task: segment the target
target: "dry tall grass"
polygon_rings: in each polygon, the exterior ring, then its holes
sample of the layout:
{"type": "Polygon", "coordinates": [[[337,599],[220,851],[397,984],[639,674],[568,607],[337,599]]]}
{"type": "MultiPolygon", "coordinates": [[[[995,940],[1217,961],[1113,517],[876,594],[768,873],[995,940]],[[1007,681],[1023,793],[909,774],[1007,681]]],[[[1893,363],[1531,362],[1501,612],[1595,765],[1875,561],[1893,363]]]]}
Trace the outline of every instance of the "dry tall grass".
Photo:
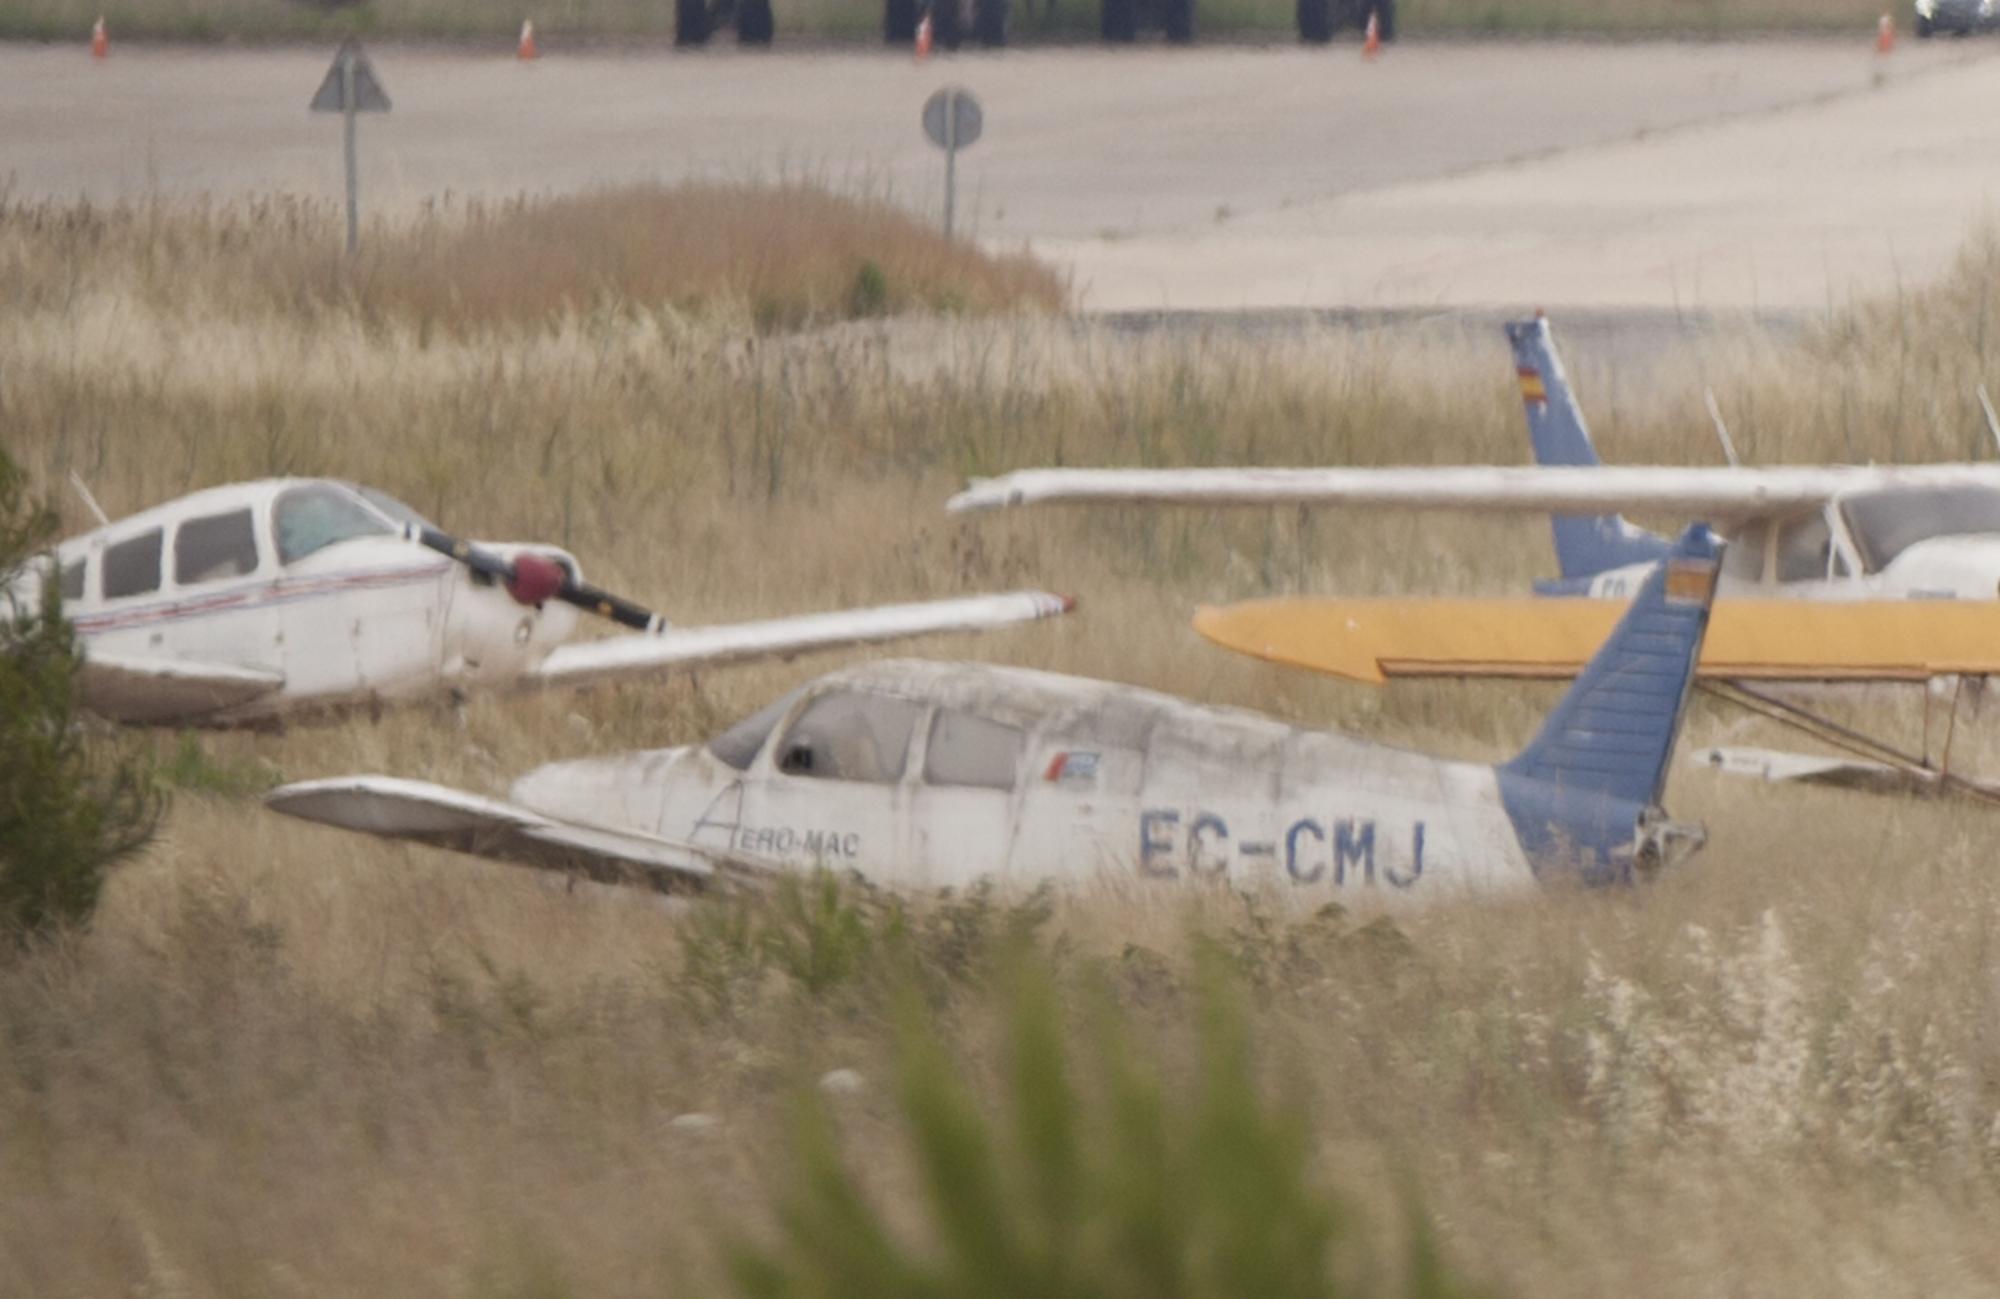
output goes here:
{"type": "MultiPolygon", "coordinates": [[[[339,296],[164,290],[227,281],[202,264],[218,219],[161,209],[70,257],[59,229],[0,227],[0,401],[8,450],[52,487],[75,468],[115,513],[190,487],[253,474],[333,472],[378,483],[466,533],[561,540],[597,578],[691,621],[1031,581],[1079,591],[1084,609],[1069,622],[937,649],[1127,680],[1482,756],[1519,742],[1552,692],[1464,687],[1350,690],[1223,657],[1184,627],[1194,601],[1294,589],[1508,589],[1549,565],[1544,527],[1456,519],[1133,512],[947,522],[937,506],[962,475],[1032,462],[1325,463],[1525,458],[1504,345],[1447,332],[1123,339],[1059,320],[898,320],[782,337],[634,303],[475,332],[431,331],[339,296]]],[[[918,1195],[893,1135],[881,1001],[852,985],[817,994],[768,965],[719,976],[696,955],[717,922],[590,890],[565,894],[505,868],[308,829],[263,814],[245,794],[262,763],[290,778],[368,768],[493,790],[535,759],[693,739],[815,669],[798,664],[586,695],[474,701],[462,719],[422,710],[276,736],[208,736],[175,766],[184,790],[161,845],[117,878],[92,932],[0,974],[0,1271],[15,1292],[635,1294],[715,1289],[713,1236],[766,1230],[792,1086],[832,1067],[857,1069],[868,1085],[834,1106],[878,1196],[914,1225],[918,1195]]],[[[1715,843],[1687,872],[1643,893],[1446,909],[1375,926],[1258,919],[1236,898],[1107,893],[1065,900],[1042,939],[1086,1032],[1090,987],[1107,979],[1144,1039],[1179,1060],[1194,932],[1232,947],[1249,980],[1271,1086],[1315,1115],[1315,1168],[1388,1256],[1413,1181],[1462,1266],[1519,1293],[1977,1293],[1993,1288],[2000,1027],[1988,812],[1743,786],[1687,772],[1668,801],[1709,821],[1715,843]]],[[[1714,460],[1699,389],[1715,384],[1743,450],[1757,460],[1962,455],[1979,445],[1972,384],[1992,379],[1996,251],[1977,241],[1947,286],[1819,324],[1797,350],[1732,330],[1614,376],[1571,339],[1573,368],[1608,455],[1625,460],[1714,460]]],[[[941,996],[951,1044],[982,1077],[996,1061],[992,997],[976,966],[941,996]]],[[[933,910],[932,971],[967,969],[950,911],[933,910]]]]}

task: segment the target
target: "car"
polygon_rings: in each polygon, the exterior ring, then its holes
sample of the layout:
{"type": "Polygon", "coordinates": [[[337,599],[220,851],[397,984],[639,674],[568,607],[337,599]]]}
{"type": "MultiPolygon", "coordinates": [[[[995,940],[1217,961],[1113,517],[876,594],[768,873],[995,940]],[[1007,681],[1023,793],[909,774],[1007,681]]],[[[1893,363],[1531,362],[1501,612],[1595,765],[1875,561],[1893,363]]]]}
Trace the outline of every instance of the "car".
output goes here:
{"type": "Polygon", "coordinates": [[[1921,38],[1928,38],[1936,32],[1950,32],[1959,36],[1989,29],[2000,23],[2000,13],[1996,13],[1995,0],[1915,0],[1915,32],[1921,38]]]}

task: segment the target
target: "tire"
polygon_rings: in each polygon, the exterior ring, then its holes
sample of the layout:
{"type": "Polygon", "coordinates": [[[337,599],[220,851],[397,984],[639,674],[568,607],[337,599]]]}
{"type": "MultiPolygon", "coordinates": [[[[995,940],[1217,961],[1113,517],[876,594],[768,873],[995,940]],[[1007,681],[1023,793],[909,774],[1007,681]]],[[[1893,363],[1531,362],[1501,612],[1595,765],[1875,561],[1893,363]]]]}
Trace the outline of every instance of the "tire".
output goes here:
{"type": "Polygon", "coordinates": [[[1103,40],[1115,43],[1131,43],[1136,40],[1138,11],[1137,0],[1101,0],[1101,25],[1103,40]]]}
{"type": "Polygon", "coordinates": [[[707,0],[676,0],[675,9],[676,20],[675,35],[675,44],[679,46],[698,46],[706,44],[711,34],[712,26],[707,0]]]}
{"type": "Polygon", "coordinates": [[[914,43],[917,28],[919,7],[916,0],[885,0],[884,13],[884,38],[887,45],[908,46],[914,43]]]}
{"type": "Polygon", "coordinates": [[[1332,0],[1297,0],[1297,21],[1299,36],[1302,42],[1310,44],[1325,44],[1331,41],[1333,34],[1332,0]]]}
{"type": "Polygon", "coordinates": [[[934,0],[931,10],[933,18],[933,34],[936,47],[948,51],[956,51],[962,45],[965,33],[964,15],[960,0],[934,0]]]}
{"type": "Polygon", "coordinates": [[[1195,0],[1164,0],[1162,11],[1162,24],[1167,41],[1174,44],[1189,44],[1194,38],[1194,12],[1195,0]]]}
{"type": "Polygon", "coordinates": [[[1010,0],[974,0],[974,36],[979,44],[988,48],[1003,48],[1007,42],[1011,5],[1010,0]]]}
{"type": "Polygon", "coordinates": [[[736,34],[740,45],[768,46],[773,42],[775,26],[771,0],[737,0],[735,19],[736,34]]]}

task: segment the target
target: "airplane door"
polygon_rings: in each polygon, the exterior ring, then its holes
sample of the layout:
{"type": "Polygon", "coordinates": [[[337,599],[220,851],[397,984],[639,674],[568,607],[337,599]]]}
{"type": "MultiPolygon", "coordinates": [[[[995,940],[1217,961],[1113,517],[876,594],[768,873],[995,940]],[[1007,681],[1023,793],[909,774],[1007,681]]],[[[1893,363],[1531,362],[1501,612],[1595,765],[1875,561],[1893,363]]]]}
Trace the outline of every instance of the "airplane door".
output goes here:
{"type": "Polygon", "coordinates": [[[1020,728],[961,710],[939,707],[927,728],[918,779],[912,784],[906,855],[911,884],[932,887],[964,887],[982,878],[1002,879],[1007,875],[1016,831],[1016,818],[1027,734],[1020,728]]]}
{"type": "Polygon", "coordinates": [[[917,723],[926,709],[922,703],[861,690],[837,689],[809,701],[780,737],[770,756],[770,769],[746,785],[737,847],[745,853],[798,866],[858,871],[879,883],[901,883],[907,877],[901,831],[909,806],[909,789],[904,779],[917,723]]]}

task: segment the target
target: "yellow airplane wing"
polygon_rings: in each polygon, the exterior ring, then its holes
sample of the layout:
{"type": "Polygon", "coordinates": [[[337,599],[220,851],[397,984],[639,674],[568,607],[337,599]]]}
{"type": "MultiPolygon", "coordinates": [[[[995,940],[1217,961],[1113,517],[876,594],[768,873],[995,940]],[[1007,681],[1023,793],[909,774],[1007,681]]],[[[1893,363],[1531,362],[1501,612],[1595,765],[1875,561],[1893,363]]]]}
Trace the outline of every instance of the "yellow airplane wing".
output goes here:
{"type": "MultiPolygon", "coordinates": [[[[1282,598],[1200,609],[1194,621],[1195,630],[1218,645],[1263,659],[1377,685],[1392,677],[1565,677],[1574,675],[1599,647],[1625,609],[1624,602],[1589,598],[1526,597],[1490,599],[1366,599],[1282,598]]],[[[1775,680],[1922,680],[1946,674],[2000,675],[2000,601],[1915,600],[1850,602],[1725,600],[1716,602],[1697,671],[1703,677],[1775,680]]]]}

